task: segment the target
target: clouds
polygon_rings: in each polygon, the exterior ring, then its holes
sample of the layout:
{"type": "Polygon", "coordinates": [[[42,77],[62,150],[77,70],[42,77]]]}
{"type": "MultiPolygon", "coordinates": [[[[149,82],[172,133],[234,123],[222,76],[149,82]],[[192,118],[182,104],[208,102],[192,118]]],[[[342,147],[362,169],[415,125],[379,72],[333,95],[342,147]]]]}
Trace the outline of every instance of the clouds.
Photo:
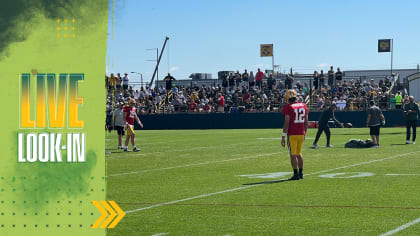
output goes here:
{"type": "Polygon", "coordinates": [[[329,63],[324,62],[322,63],[321,63],[315,66],[315,67],[320,68],[328,67],[329,63]]]}
{"type": "Polygon", "coordinates": [[[180,69],[178,66],[174,66],[172,67],[171,67],[169,71],[172,72],[176,71],[180,69]]]}

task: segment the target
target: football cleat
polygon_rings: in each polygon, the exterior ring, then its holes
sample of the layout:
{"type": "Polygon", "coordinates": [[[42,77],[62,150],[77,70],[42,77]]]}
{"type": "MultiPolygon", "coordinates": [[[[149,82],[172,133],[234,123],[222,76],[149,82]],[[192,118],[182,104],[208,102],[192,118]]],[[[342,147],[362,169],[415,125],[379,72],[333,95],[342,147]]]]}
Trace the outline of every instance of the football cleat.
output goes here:
{"type": "Polygon", "coordinates": [[[330,144],[326,145],[327,148],[333,148],[334,146],[330,144]]]}
{"type": "Polygon", "coordinates": [[[412,144],[415,144],[415,141],[413,141],[412,144]]]}
{"type": "Polygon", "coordinates": [[[135,148],[137,147],[133,148],[133,152],[137,152],[142,150],[139,148],[135,148]]]}
{"type": "Polygon", "coordinates": [[[313,144],[313,146],[312,144],[313,148],[317,148],[321,147],[317,144],[313,144]]]}
{"type": "Polygon", "coordinates": [[[293,176],[288,179],[288,180],[292,181],[295,180],[299,180],[300,179],[298,174],[294,174],[293,176]]]}
{"type": "Polygon", "coordinates": [[[303,179],[303,173],[299,173],[299,179],[303,179]]]}
{"type": "Polygon", "coordinates": [[[409,144],[411,142],[408,140],[407,139],[406,144],[409,144]]]}

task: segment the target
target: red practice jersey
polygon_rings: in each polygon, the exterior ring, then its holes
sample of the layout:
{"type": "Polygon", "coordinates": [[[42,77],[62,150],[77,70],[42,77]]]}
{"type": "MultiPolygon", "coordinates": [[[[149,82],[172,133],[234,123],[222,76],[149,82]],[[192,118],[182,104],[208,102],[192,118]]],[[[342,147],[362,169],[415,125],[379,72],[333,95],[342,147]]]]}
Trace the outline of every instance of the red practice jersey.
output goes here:
{"type": "Polygon", "coordinates": [[[301,103],[296,103],[292,104],[289,104],[284,106],[282,110],[282,113],[284,116],[289,115],[290,118],[288,131],[288,135],[305,135],[305,117],[308,112],[306,105],[307,104],[301,103]]]}
{"type": "Polygon", "coordinates": [[[137,113],[136,114],[136,109],[135,107],[127,106],[122,110],[126,113],[126,119],[128,124],[130,125],[134,125],[134,120],[137,113]]]}

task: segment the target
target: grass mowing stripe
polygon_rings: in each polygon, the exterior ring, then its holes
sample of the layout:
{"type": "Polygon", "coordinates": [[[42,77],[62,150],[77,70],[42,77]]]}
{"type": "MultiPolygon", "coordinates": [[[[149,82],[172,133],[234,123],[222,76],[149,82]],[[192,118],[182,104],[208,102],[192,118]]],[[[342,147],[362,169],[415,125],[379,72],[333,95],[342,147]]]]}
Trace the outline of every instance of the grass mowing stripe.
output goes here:
{"type": "MultiPolygon", "coordinates": [[[[204,194],[188,198],[173,201],[164,203],[156,204],[151,206],[125,211],[126,214],[142,211],[162,206],[174,204],[181,202],[197,199],[206,197],[225,193],[232,192],[245,189],[262,185],[264,185],[264,183],[260,183],[262,184],[249,185],[245,186],[221,191],[207,194],[204,194]]],[[[308,174],[305,175],[305,176],[318,174],[346,168],[363,165],[365,164],[369,164],[386,160],[395,158],[409,155],[420,152],[420,151],[414,151],[416,152],[411,152],[403,154],[393,156],[364,162],[354,164],[335,168],[325,170],[308,174]]]]}
{"type": "Polygon", "coordinates": [[[420,223],[420,218],[418,218],[414,220],[405,224],[394,229],[385,233],[380,235],[381,236],[387,236],[392,235],[409,227],[418,223],[420,223]]]}
{"type": "Polygon", "coordinates": [[[144,170],[140,171],[136,171],[124,173],[108,175],[107,177],[123,176],[124,175],[136,174],[149,172],[156,171],[172,169],[178,168],[182,168],[194,166],[210,164],[217,163],[234,161],[238,160],[242,160],[260,157],[266,156],[270,156],[278,154],[280,154],[283,152],[277,152],[275,153],[270,153],[257,155],[253,156],[238,158],[230,159],[215,161],[211,161],[198,163],[182,165],[178,166],[169,167],[154,169],[144,170]]]}

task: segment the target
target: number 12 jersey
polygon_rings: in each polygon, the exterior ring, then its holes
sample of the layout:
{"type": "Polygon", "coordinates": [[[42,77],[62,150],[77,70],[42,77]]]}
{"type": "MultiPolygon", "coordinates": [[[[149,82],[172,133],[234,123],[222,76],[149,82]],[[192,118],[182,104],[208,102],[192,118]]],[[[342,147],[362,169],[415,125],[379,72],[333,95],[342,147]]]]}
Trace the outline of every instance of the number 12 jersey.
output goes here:
{"type": "Polygon", "coordinates": [[[283,105],[282,113],[284,116],[289,115],[290,119],[289,122],[288,135],[305,135],[305,117],[308,113],[307,107],[306,104],[302,103],[296,103],[292,104],[288,104],[284,106],[283,105]]]}

